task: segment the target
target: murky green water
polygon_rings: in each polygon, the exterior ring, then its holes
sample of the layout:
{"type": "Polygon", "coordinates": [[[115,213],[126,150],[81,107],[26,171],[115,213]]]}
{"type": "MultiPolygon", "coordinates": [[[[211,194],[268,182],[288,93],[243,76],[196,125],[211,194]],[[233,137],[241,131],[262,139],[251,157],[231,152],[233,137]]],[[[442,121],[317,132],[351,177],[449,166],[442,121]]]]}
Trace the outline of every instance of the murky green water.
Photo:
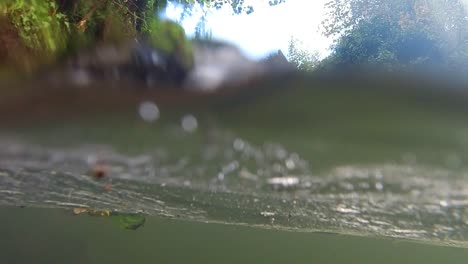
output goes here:
{"type": "Polygon", "coordinates": [[[69,212],[60,210],[40,209],[2,208],[0,212],[0,232],[2,236],[0,243],[0,258],[3,263],[157,263],[427,263],[466,263],[468,253],[465,249],[425,245],[388,239],[379,239],[320,233],[303,233],[266,230],[241,226],[199,223],[155,217],[149,218],[143,228],[136,231],[121,230],[107,218],[80,216],[74,216],[69,212]]]}
{"type": "Polygon", "coordinates": [[[0,141],[0,196],[2,231],[12,237],[8,257],[22,255],[24,262],[42,252],[45,262],[55,257],[50,249],[65,245],[76,245],[60,252],[62,258],[70,258],[79,263],[112,259],[122,263],[138,257],[159,262],[272,262],[363,263],[387,262],[434,263],[462,263],[468,239],[468,117],[466,83],[390,78],[355,78],[296,78],[267,83],[260,82],[235,94],[170,104],[156,94],[149,94],[141,100],[124,100],[116,106],[90,104],[83,95],[31,106],[30,110],[20,114],[25,122],[2,127],[0,141]],[[84,207],[126,213],[141,213],[148,217],[145,226],[135,231],[121,230],[104,217],[74,216],[56,208],[69,210],[84,207]],[[158,105],[159,120],[151,123],[142,120],[137,110],[142,100],[158,105]],[[105,177],[96,181],[89,174],[97,165],[105,167],[105,177]],[[54,234],[49,242],[36,247],[44,233],[54,234]],[[70,115],[65,119],[57,114],[57,109],[70,115]],[[32,246],[21,247],[22,241],[32,246]],[[10,206],[27,207],[19,210],[10,206]],[[111,250],[117,247],[129,250],[111,250]]]}

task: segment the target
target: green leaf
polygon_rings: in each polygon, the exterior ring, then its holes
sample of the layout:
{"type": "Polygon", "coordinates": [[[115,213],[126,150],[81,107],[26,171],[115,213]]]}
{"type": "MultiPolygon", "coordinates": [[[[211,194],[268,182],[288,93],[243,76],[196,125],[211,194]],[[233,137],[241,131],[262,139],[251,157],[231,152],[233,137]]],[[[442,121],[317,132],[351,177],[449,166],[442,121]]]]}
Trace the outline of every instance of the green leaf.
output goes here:
{"type": "Polygon", "coordinates": [[[130,230],[135,230],[139,228],[145,224],[146,219],[144,215],[138,214],[118,214],[116,217],[118,220],[120,228],[130,230]]]}

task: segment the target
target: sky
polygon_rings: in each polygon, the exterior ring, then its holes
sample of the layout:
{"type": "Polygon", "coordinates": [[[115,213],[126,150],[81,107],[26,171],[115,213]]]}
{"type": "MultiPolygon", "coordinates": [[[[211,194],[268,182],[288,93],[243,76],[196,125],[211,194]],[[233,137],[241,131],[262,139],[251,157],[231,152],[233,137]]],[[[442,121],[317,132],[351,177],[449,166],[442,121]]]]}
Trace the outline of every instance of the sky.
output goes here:
{"type": "MultiPolygon", "coordinates": [[[[211,30],[213,38],[227,41],[238,45],[249,56],[253,58],[261,58],[280,49],[284,54],[288,54],[288,48],[289,40],[293,37],[299,40],[301,44],[300,48],[312,51],[318,51],[322,58],[329,54],[329,47],[332,41],[321,35],[319,28],[320,23],[324,17],[325,11],[323,7],[327,0],[288,0],[284,3],[272,7],[268,5],[268,0],[245,0],[246,4],[252,3],[254,8],[254,12],[250,14],[232,15],[228,7],[210,12],[207,17],[206,27],[211,30]]],[[[196,24],[199,20],[201,13],[195,14],[193,16],[180,21],[185,29],[188,35],[193,35],[196,24]]],[[[175,20],[179,20],[183,8],[170,4],[166,11],[165,17],[175,20]]]]}

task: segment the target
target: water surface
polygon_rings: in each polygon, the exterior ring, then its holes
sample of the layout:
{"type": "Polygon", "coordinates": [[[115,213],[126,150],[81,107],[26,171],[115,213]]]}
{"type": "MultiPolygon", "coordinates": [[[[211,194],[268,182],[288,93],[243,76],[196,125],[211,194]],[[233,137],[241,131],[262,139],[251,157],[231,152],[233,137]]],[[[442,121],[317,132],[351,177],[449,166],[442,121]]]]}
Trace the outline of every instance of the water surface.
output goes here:
{"type": "MultiPolygon", "coordinates": [[[[74,96],[54,97],[52,92],[41,104],[31,96],[24,110],[5,104],[2,118],[11,123],[2,127],[0,141],[0,202],[7,227],[16,218],[34,222],[46,217],[58,222],[57,229],[64,230],[65,223],[84,229],[94,230],[103,220],[61,215],[63,211],[10,208],[14,205],[29,208],[88,208],[146,215],[149,219],[145,226],[132,233],[123,233],[126,241],[134,235],[140,248],[147,239],[159,239],[154,248],[164,249],[166,243],[182,243],[180,249],[198,253],[196,242],[176,241],[175,237],[184,237],[184,227],[198,234],[188,237],[206,239],[203,245],[225,257],[240,251],[239,257],[226,257],[230,261],[239,260],[265,249],[273,262],[288,257],[304,260],[312,257],[305,248],[316,248],[318,262],[336,258],[334,263],[343,263],[349,256],[363,259],[359,263],[372,262],[371,255],[414,258],[415,263],[434,263],[443,258],[457,260],[464,250],[429,245],[466,247],[468,231],[468,192],[467,169],[468,149],[467,96],[464,83],[409,78],[366,78],[355,76],[340,78],[323,76],[314,78],[306,77],[254,83],[240,89],[211,96],[170,97],[165,93],[118,91],[131,96],[119,97],[118,92],[106,100],[104,92],[73,91],[74,96]],[[139,108],[142,102],[153,102],[158,108],[158,118],[151,122],[141,118],[139,108]],[[173,235],[157,236],[160,225],[177,230],[173,235]],[[105,176],[98,180],[92,176],[96,166],[105,166],[105,176]],[[232,252],[224,249],[215,241],[230,243],[232,252]],[[283,246],[285,255],[277,257],[283,246]],[[211,240],[201,233],[214,235],[211,240]]],[[[97,249],[80,241],[85,262],[98,258],[97,249]]],[[[78,237],[89,236],[95,242],[97,232],[79,232],[78,237]]],[[[73,241],[65,231],[56,240],[73,241]]],[[[109,236],[120,236],[122,231],[106,229],[109,236]]],[[[206,250],[200,257],[213,260],[206,250]]],[[[163,260],[173,251],[163,250],[163,260]]],[[[148,256],[160,251],[146,249],[148,256]]],[[[103,238],[102,244],[118,240],[103,238]]],[[[15,223],[11,230],[18,230],[21,226],[15,223]]]]}

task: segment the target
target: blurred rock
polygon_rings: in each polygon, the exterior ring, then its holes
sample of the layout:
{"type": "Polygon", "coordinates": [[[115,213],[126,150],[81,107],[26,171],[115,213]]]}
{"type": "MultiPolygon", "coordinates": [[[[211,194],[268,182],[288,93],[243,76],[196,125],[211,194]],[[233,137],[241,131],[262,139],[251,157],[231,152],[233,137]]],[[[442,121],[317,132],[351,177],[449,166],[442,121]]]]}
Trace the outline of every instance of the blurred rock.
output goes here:
{"type": "Polygon", "coordinates": [[[53,76],[53,78],[72,83],[77,86],[85,86],[96,81],[116,82],[127,81],[133,83],[139,83],[148,88],[177,87],[184,89],[207,91],[212,91],[224,86],[232,86],[239,85],[254,79],[267,78],[293,72],[296,68],[289,63],[281,51],[270,56],[263,60],[253,60],[249,58],[237,47],[231,44],[217,41],[193,40],[193,65],[191,69],[187,67],[176,54],[168,54],[152,47],[148,42],[134,40],[121,44],[107,44],[98,46],[91,50],[81,52],[71,59],[67,60],[66,67],[60,66],[53,76]]]}
{"type": "Polygon", "coordinates": [[[66,69],[68,78],[77,85],[83,84],[81,81],[85,75],[89,82],[102,80],[109,81],[119,81],[144,82],[147,87],[170,85],[180,86],[185,78],[190,69],[185,68],[182,64],[178,62],[177,57],[173,54],[166,54],[159,50],[153,48],[144,41],[138,41],[137,40],[117,45],[115,44],[108,44],[99,46],[90,51],[78,53],[74,58],[68,60],[66,69]]]}
{"type": "Polygon", "coordinates": [[[250,59],[237,47],[228,43],[212,41],[196,41],[194,44],[194,68],[189,74],[184,86],[189,89],[214,90],[222,86],[232,86],[241,84],[253,79],[273,77],[278,74],[287,74],[295,71],[295,67],[289,62],[280,50],[276,53],[260,61],[250,59]]]}
{"type": "Polygon", "coordinates": [[[262,65],[255,61],[248,58],[235,46],[227,43],[214,41],[194,41],[194,68],[189,74],[187,79],[184,84],[185,88],[192,89],[213,90],[225,85],[234,85],[242,83],[255,76],[259,76],[263,73],[263,69],[262,65]]]}

